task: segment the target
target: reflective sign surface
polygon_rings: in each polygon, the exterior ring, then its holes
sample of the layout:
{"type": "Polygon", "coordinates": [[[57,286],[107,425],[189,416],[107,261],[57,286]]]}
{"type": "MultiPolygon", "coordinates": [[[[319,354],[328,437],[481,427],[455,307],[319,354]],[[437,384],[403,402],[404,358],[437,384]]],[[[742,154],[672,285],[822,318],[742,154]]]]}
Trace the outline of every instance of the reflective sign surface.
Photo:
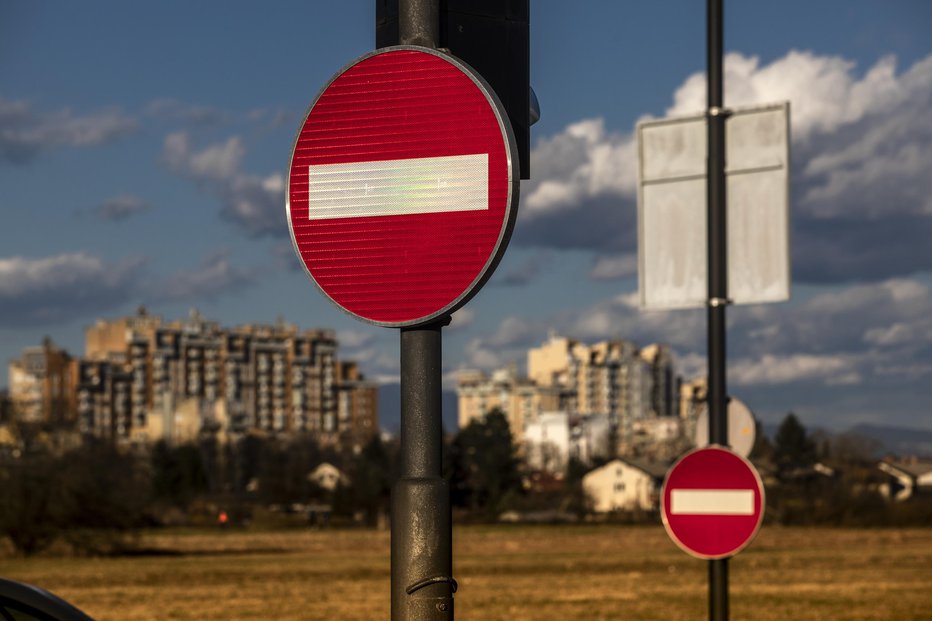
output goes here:
{"type": "Polygon", "coordinates": [[[728,558],[743,549],[756,535],[762,522],[765,503],[763,485],[759,475],[751,463],[742,457],[722,447],[710,446],[687,453],[668,472],[661,493],[661,514],[665,529],[673,541],[686,552],[698,558],[709,559],[728,558]]]}
{"type": "Polygon", "coordinates": [[[510,126],[494,95],[473,71],[452,58],[423,48],[397,47],[364,56],[336,76],[313,103],[296,141],[289,171],[287,214],[295,247],[313,281],[335,304],[361,319],[384,326],[416,325],[455,310],[474,294],[491,273],[506,247],[516,213],[518,177],[510,126]]]}

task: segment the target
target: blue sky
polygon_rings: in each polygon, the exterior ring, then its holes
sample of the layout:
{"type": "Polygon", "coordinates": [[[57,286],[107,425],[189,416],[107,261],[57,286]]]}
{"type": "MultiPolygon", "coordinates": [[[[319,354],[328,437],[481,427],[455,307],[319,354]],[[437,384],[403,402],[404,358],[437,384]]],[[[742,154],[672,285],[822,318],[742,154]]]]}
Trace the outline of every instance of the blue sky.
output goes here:
{"type": "MultiPolygon", "coordinates": [[[[0,359],[6,362],[47,335],[76,354],[83,351],[83,328],[99,317],[123,316],[141,304],[169,319],[195,308],[227,325],[284,318],[303,327],[333,327],[339,332],[342,357],[357,359],[368,375],[388,382],[398,377],[398,333],[354,321],[319,295],[294,256],[285,221],[282,183],[295,134],[310,102],[331,75],[374,46],[374,2],[32,2],[7,0],[0,9],[0,359]]],[[[932,4],[921,0],[746,1],[726,3],[726,105],[792,101],[792,301],[729,309],[729,389],[769,423],[794,409],[806,423],[843,430],[862,421],[932,428],[932,278],[932,4]]],[[[704,107],[705,3],[698,0],[649,3],[538,1],[531,8],[531,74],[543,117],[532,129],[532,180],[522,182],[519,216],[511,246],[493,278],[444,331],[444,363],[450,387],[455,370],[524,362],[525,349],[542,343],[550,329],[585,342],[621,337],[643,345],[660,340],[674,346],[679,372],[689,377],[705,371],[705,315],[703,310],[643,313],[636,308],[636,162],[632,132],[639,118],[698,112],[704,107]]]]}

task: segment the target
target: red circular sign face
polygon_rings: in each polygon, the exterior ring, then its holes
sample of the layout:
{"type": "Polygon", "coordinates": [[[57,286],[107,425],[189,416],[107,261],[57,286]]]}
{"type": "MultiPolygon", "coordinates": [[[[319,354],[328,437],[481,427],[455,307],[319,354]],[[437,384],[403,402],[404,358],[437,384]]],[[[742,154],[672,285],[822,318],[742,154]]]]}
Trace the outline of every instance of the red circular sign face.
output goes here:
{"type": "Polygon", "coordinates": [[[424,48],[404,46],[384,49],[358,59],[332,79],[313,103],[294,145],[289,174],[286,208],[294,246],[313,281],[338,306],[359,318],[379,325],[399,327],[422,324],[458,309],[481,287],[501,258],[515,220],[518,189],[517,154],[509,121],[496,97],[478,74],[452,57],[424,48]]]}
{"type": "Polygon", "coordinates": [[[764,489],[756,469],[746,459],[722,447],[712,446],[688,452],[669,471],[663,486],[661,501],[662,519],[668,534],[675,543],[691,555],[701,558],[714,559],[730,557],[745,547],[758,532],[763,517],[764,489]]]}

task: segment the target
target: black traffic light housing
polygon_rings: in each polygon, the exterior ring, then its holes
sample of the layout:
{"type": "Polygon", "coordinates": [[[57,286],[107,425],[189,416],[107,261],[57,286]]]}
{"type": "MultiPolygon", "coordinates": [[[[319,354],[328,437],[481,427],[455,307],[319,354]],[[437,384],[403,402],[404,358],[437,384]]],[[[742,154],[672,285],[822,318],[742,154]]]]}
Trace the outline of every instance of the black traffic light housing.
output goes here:
{"type": "MultiPolygon", "coordinates": [[[[489,83],[502,103],[510,120],[517,144],[521,179],[529,179],[530,120],[529,27],[529,0],[439,0],[439,15],[440,21],[438,47],[449,49],[452,54],[474,68],[489,83]]],[[[376,0],[376,49],[399,44],[399,0],[376,0]]]]}

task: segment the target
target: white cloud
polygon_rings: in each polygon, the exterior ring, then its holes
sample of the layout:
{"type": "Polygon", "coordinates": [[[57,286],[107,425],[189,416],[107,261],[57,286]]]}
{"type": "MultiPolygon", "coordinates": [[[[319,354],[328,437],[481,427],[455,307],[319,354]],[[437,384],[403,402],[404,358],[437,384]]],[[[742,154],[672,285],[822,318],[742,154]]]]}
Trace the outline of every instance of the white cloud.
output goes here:
{"type": "MultiPolygon", "coordinates": [[[[791,121],[794,140],[805,140],[817,132],[834,132],[842,126],[861,120],[867,115],[885,111],[910,99],[914,88],[927,88],[928,59],[918,64],[907,74],[898,78],[895,73],[896,62],[894,57],[881,58],[860,80],[855,74],[856,64],[838,56],[818,56],[810,52],[794,50],[762,68],[758,57],[729,52],[724,59],[725,104],[729,106],[751,105],[789,100],[791,104],[791,121]]],[[[705,74],[697,73],[687,79],[674,95],[674,104],[666,111],[670,116],[691,114],[704,111],[707,105],[705,74]]]]}
{"type": "Polygon", "coordinates": [[[239,291],[254,284],[256,276],[255,270],[236,267],[230,261],[229,252],[224,250],[216,252],[208,256],[197,269],[180,271],[172,275],[154,287],[158,297],[172,301],[212,299],[226,293],[239,291]]]}
{"type": "Polygon", "coordinates": [[[674,356],[674,363],[676,371],[682,377],[687,380],[695,378],[704,377],[707,373],[707,356],[693,352],[689,352],[684,354],[676,353],[674,356]]]}
{"type": "Polygon", "coordinates": [[[99,257],[83,252],[33,259],[21,257],[0,258],[0,316],[6,325],[35,325],[50,324],[116,308],[128,301],[137,291],[137,282],[145,260],[138,258],[132,258],[110,264],[99,257]]]}
{"type": "MultiPolygon", "coordinates": [[[[926,284],[916,279],[893,279],[886,281],[831,290],[795,303],[733,307],[729,311],[729,381],[743,387],[810,386],[848,386],[882,380],[888,387],[925,373],[932,353],[932,293],[926,284]]],[[[676,370],[687,378],[705,373],[706,359],[707,318],[704,309],[640,312],[636,291],[615,296],[584,309],[531,321],[510,317],[500,323],[494,334],[472,339],[465,350],[466,366],[490,370],[511,362],[524,363],[527,349],[541,344],[550,328],[567,337],[588,342],[619,338],[641,345],[656,342],[671,344],[676,352],[676,370]]]]}
{"type": "Polygon", "coordinates": [[[67,108],[52,112],[38,112],[29,102],[8,100],[0,97],[0,159],[15,164],[26,164],[43,152],[62,147],[89,147],[110,143],[135,130],[137,122],[116,109],[108,109],[86,115],[78,115],[67,108]]]}
{"type": "Polygon", "coordinates": [[[293,111],[281,108],[275,109],[265,109],[261,108],[250,111],[247,116],[248,120],[257,123],[262,123],[271,128],[279,128],[288,125],[294,124],[297,120],[298,115],[293,111]]]}
{"type": "Polygon", "coordinates": [[[538,345],[546,336],[546,328],[538,322],[521,317],[509,316],[502,320],[495,333],[490,336],[471,339],[467,344],[464,351],[465,367],[490,371],[511,363],[523,364],[526,358],[526,352],[529,347],[538,345]]]}
{"type": "Polygon", "coordinates": [[[739,359],[729,364],[729,380],[737,385],[777,385],[801,382],[820,382],[830,385],[847,385],[859,383],[863,380],[858,368],[860,361],[857,356],[843,355],[825,355],[799,354],[780,356],[767,354],[758,359],[739,359]]]}
{"type": "Polygon", "coordinates": [[[537,251],[526,257],[519,263],[515,264],[510,261],[507,264],[507,269],[502,269],[506,266],[499,266],[499,271],[492,280],[492,284],[507,286],[520,286],[525,285],[533,281],[541,272],[552,258],[552,254],[548,251],[537,251]]]}
{"type": "Polygon", "coordinates": [[[373,328],[369,330],[341,330],[337,332],[337,339],[340,351],[339,355],[340,359],[357,362],[367,378],[381,384],[392,383],[399,383],[400,361],[396,331],[387,331],[373,328]]]}
{"type": "Polygon", "coordinates": [[[606,131],[603,118],[581,120],[566,127],[562,132],[537,144],[531,155],[535,179],[541,179],[539,183],[532,183],[530,192],[523,201],[524,217],[529,218],[557,210],[578,209],[583,201],[594,196],[626,194],[633,195],[636,189],[636,149],[632,135],[611,134],[606,131]]]}
{"type": "Polygon", "coordinates": [[[400,373],[400,357],[396,354],[388,353],[384,347],[372,347],[350,350],[341,354],[341,359],[355,361],[364,370],[367,378],[381,384],[399,383],[400,373]]]}
{"type": "Polygon", "coordinates": [[[150,102],[145,108],[145,114],[157,117],[185,122],[197,126],[206,126],[218,124],[226,120],[228,115],[219,109],[207,106],[185,103],[173,98],[162,98],[150,102]]]}
{"type": "Polygon", "coordinates": [[[913,332],[908,324],[901,322],[897,322],[888,326],[871,328],[864,332],[864,342],[877,346],[901,345],[910,342],[914,337],[913,332]]]}
{"type": "Polygon", "coordinates": [[[163,150],[163,158],[173,172],[192,180],[219,197],[223,204],[222,214],[253,235],[284,236],[287,232],[284,211],[284,178],[279,172],[263,177],[242,173],[241,168],[245,150],[240,137],[231,137],[224,142],[208,146],[198,151],[192,148],[188,134],[184,132],[175,132],[166,137],[163,150]]]}
{"type": "Polygon", "coordinates": [[[467,307],[462,307],[453,313],[451,317],[451,322],[447,329],[450,330],[464,330],[473,324],[475,319],[475,311],[467,307]]]}
{"type": "Polygon", "coordinates": [[[928,365],[932,351],[932,294],[926,284],[916,279],[892,279],[885,281],[830,290],[795,304],[737,307],[730,312],[729,342],[735,359],[735,380],[742,384],[772,385],[811,381],[829,385],[842,385],[882,381],[886,385],[907,382],[928,365]]]}
{"type": "MultiPolygon", "coordinates": [[[[899,72],[894,57],[885,57],[863,70],[846,58],[794,51],[769,63],[737,53],[726,55],[726,103],[731,106],[758,104],[787,100],[791,101],[792,177],[791,196],[794,279],[807,282],[842,282],[878,280],[932,269],[932,246],[922,243],[932,232],[932,147],[932,55],[899,72]]],[[[533,178],[523,190],[522,209],[515,235],[515,244],[540,247],[584,249],[607,255],[631,254],[636,244],[636,146],[631,133],[610,132],[601,119],[586,119],[568,125],[558,134],[538,141],[532,153],[533,178]]],[[[706,108],[705,74],[697,73],[684,80],[667,112],[672,115],[694,114],[706,108]]],[[[606,260],[592,276],[601,277],[614,273],[606,260]]]]}
{"type": "Polygon", "coordinates": [[[608,300],[603,301],[579,313],[569,321],[564,322],[560,329],[574,338],[588,339],[623,338],[639,343],[665,342],[687,351],[698,347],[703,341],[705,321],[705,314],[698,310],[650,311],[644,312],[639,309],[639,293],[635,292],[620,294],[608,300]]]}
{"type": "Polygon", "coordinates": [[[140,198],[136,196],[123,194],[109,199],[100,205],[94,210],[97,215],[105,220],[116,221],[122,221],[135,214],[140,213],[149,209],[150,205],[140,198]]]}
{"type": "Polygon", "coordinates": [[[875,370],[876,374],[880,377],[891,377],[900,381],[913,382],[927,378],[932,375],[932,363],[924,362],[911,362],[909,363],[895,363],[878,365],[875,370]]]}
{"type": "Polygon", "coordinates": [[[466,367],[482,370],[489,371],[502,367],[505,363],[506,359],[496,350],[487,346],[487,344],[481,339],[473,339],[466,345],[465,354],[466,367]]]}
{"type": "MultiPolygon", "coordinates": [[[[796,184],[806,181],[800,207],[815,217],[859,217],[876,218],[893,213],[932,214],[932,181],[926,172],[932,168],[932,115],[928,114],[932,101],[932,55],[899,74],[895,57],[884,57],[859,77],[855,63],[839,57],[818,56],[810,52],[793,51],[763,67],[758,58],[734,53],[725,56],[725,101],[728,106],[752,105],[789,100],[794,157],[801,155],[802,179],[795,179],[796,184]]],[[[694,74],[675,92],[673,105],[667,111],[671,116],[700,112],[706,108],[705,74],[694,74]]]]}
{"type": "Polygon", "coordinates": [[[819,313],[829,317],[842,313],[848,313],[862,311],[866,312],[887,305],[896,305],[900,311],[904,311],[914,304],[927,304],[930,299],[929,288],[923,283],[914,279],[897,278],[881,282],[847,287],[839,290],[831,290],[813,297],[805,303],[804,307],[811,313],[819,313]]]}
{"type": "Polygon", "coordinates": [[[175,132],[165,137],[164,156],[171,169],[175,172],[203,181],[228,181],[234,178],[238,173],[245,151],[238,137],[231,137],[224,143],[209,146],[198,152],[192,151],[188,134],[184,132],[175,132]]]}
{"type": "Polygon", "coordinates": [[[230,179],[237,174],[245,151],[238,137],[231,137],[225,143],[211,146],[197,153],[191,154],[188,164],[191,174],[199,178],[222,180],[230,179]]]}
{"type": "Polygon", "coordinates": [[[373,332],[352,330],[342,330],[337,332],[337,339],[341,348],[354,349],[370,346],[375,339],[373,332]]]}
{"type": "Polygon", "coordinates": [[[636,254],[623,254],[621,255],[610,255],[598,257],[590,273],[590,278],[597,281],[612,280],[618,280],[630,277],[637,274],[638,270],[638,259],[636,254]]]}

